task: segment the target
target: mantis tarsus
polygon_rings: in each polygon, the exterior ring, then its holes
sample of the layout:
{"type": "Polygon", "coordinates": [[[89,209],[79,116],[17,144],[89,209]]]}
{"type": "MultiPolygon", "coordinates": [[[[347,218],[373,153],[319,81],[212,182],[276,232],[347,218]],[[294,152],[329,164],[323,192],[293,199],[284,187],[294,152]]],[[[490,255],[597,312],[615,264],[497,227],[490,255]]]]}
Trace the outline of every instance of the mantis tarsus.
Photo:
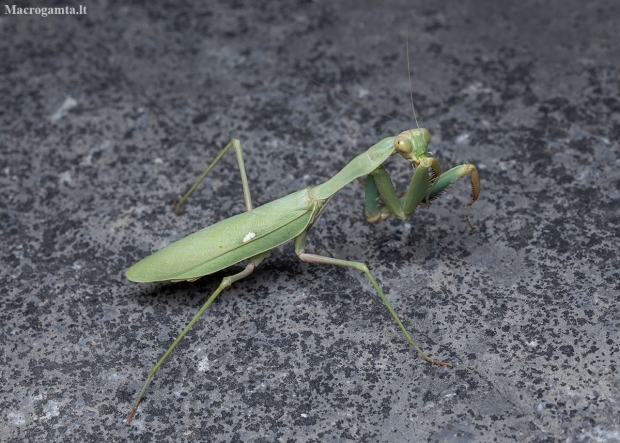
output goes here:
{"type": "Polygon", "coordinates": [[[358,180],[365,185],[365,216],[370,223],[382,222],[392,215],[402,220],[410,217],[421,202],[429,203],[458,179],[467,175],[471,176],[472,192],[466,215],[467,224],[471,207],[481,191],[477,167],[466,163],[442,173],[440,163],[426,152],[431,134],[425,129],[405,130],[395,137],[385,138],[355,158],[334,176],[323,184],[307,188],[253,209],[240,140],[234,139],[226,145],[175,207],[176,214],[198,185],[230,148],[234,149],[238,161],[247,211],[200,230],[160,250],[129,268],[126,273],[128,279],[135,282],[182,281],[193,281],[247,259],[248,263],[243,271],[223,278],[219,286],[151,370],[126,421],[129,425],[148,386],[159,368],[182,339],[222,291],[233,283],[246,277],[261,263],[272,249],[289,240],[294,240],[296,255],[305,262],[349,267],[365,273],[408,341],[423,359],[433,364],[449,367],[453,365],[429,358],[413,340],[368,268],[364,263],[305,253],[306,235],[337,191],[354,180],[358,180]],[[399,197],[388,173],[381,164],[396,152],[416,167],[407,192],[399,197]],[[367,175],[365,182],[360,178],[367,175]]]}

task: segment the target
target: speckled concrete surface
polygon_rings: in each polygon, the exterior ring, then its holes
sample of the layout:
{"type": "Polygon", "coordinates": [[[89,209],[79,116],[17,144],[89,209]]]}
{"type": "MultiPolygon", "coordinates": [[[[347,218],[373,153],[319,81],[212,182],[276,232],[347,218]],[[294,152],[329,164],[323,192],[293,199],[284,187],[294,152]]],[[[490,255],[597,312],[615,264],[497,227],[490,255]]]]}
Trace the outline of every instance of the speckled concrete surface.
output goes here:
{"type": "MultiPolygon", "coordinates": [[[[408,442],[611,442],[620,441],[619,312],[620,149],[619,40],[620,7],[616,1],[444,1],[411,2],[185,2],[156,4],[91,3],[86,16],[0,16],[1,285],[0,312],[1,401],[0,436],[1,441],[408,442]],[[171,215],[170,204],[232,136],[243,140],[254,202],[260,204],[324,180],[378,140],[405,127],[307,81],[297,68],[412,125],[409,103],[404,34],[409,21],[413,87],[420,123],[433,133],[432,151],[445,168],[469,161],[479,166],[483,188],[469,229],[463,219],[470,189],[464,181],[407,221],[368,225],[362,215],[363,191],[355,182],[340,192],[309,235],[308,251],[367,262],[412,334],[431,355],[455,363],[455,369],[436,368],[418,359],[364,277],[351,270],[300,263],[290,243],[276,249],[253,275],[224,292],[157,374],[130,429],[123,422],[148,370],[217,285],[223,273],[192,283],[136,285],[124,279],[124,270],[138,259],[204,226],[244,210],[233,154],[213,173],[179,219],[171,215]]],[[[395,159],[387,165],[402,188],[411,170],[395,159]]]]}

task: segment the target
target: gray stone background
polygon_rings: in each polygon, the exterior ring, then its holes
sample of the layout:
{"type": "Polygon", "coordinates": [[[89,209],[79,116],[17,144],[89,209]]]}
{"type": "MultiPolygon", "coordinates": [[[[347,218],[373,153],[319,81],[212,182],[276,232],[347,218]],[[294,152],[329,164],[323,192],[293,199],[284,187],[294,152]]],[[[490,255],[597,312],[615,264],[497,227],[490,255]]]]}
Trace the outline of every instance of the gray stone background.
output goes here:
{"type": "MultiPolygon", "coordinates": [[[[414,442],[522,441],[527,442],[620,442],[619,312],[620,102],[620,6],[617,1],[321,1],[89,2],[83,16],[0,15],[1,284],[0,313],[1,401],[0,436],[1,441],[414,442]],[[379,139],[414,125],[409,103],[405,46],[408,22],[413,90],[420,123],[432,132],[431,150],[446,169],[467,161],[479,166],[483,191],[471,214],[473,230],[463,220],[470,187],[464,180],[409,220],[370,225],[363,219],[363,188],[355,182],[341,191],[309,234],[308,251],[367,263],[417,341],[432,356],[455,363],[454,369],[433,367],[417,357],[364,276],[352,270],[300,263],[290,243],[277,248],[253,275],[224,292],[156,375],[130,429],[123,423],[147,372],[226,274],[220,273],[192,283],[139,285],[125,280],[125,268],[172,241],[244,209],[234,155],[229,154],[191,200],[181,218],[171,214],[171,201],[185,189],[232,136],[242,138],[253,197],[257,205],[325,180],[379,139]],[[298,69],[407,123],[398,123],[309,82],[298,69]]],[[[387,166],[402,190],[412,170],[395,157],[387,166]]],[[[18,6],[46,6],[33,1],[18,6]]]]}

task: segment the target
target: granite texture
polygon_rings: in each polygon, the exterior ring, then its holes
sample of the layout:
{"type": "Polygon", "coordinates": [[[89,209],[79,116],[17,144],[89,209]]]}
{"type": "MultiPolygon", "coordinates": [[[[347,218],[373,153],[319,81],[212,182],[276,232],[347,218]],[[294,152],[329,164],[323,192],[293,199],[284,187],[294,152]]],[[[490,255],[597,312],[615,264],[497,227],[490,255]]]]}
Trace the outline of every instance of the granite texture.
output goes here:
{"type": "MultiPolygon", "coordinates": [[[[235,442],[620,442],[620,258],[620,26],[618,1],[387,1],[91,2],[85,15],[0,15],[0,260],[0,441],[235,442]],[[419,122],[433,134],[430,149],[445,169],[468,161],[479,167],[483,190],[471,213],[472,229],[463,220],[470,187],[463,179],[427,208],[422,206],[410,220],[368,225],[363,216],[363,188],[355,182],[340,191],[309,234],[307,251],[367,263],[416,340],[432,356],[453,362],[454,369],[438,368],[418,359],[365,277],[354,270],[301,263],[290,242],[275,249],[255,273],[223,293],[158,372],[130,428],[123,423],[147,372],[226,274],[221,272],[192,283],[136,284],[124,279],[125,268],[171,241],[244,210],[235,157],[229,153],[188,204],[182,217],[173,216],[170,205],[233,136],[242,139],[253,198],[256,206],[323,181],[377,141],[414,125],[409,101],[406,54],[407,23],[413,91],[419,122]],[[406,123],[395,122],[306,80],[301,71],[406,123]]],[[[386,164],[401,190],[408,182],[412,169],[394,157],[386,164]]]]}

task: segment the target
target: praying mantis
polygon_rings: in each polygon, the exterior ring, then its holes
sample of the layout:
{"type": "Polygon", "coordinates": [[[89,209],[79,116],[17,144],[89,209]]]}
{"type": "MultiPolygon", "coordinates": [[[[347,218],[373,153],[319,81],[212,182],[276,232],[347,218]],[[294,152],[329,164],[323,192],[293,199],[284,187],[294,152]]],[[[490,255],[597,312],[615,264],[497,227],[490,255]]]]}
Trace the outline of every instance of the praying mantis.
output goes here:
{"type": "Polygon", "coordinates": [[[182,206],[200,183],[227,152],[232,148],[236,155],[241,177],[246,211],[200,230],[158,251],[135,264],[126,271],[126,277],[133,282],[192,281],[225,269],[247,259],[246,267],[240,272],[224,277],[218,287],[150,371],[127,418],[126,426],[130,425],[144,393],[161,365],[223,290],[251,274],[273,248],[293,239],[297,256],[304,262],[348,267],[364,273],[411,345],[423,359],[435,365],[452,367],[452,364],[429,358],[412,338],[365,263],[306,253],[305,248],[307,232],[321,215],[335,194],[355,179],[365,186],[365,216],[370,223],[378,223],[392,216],[402,220],[410,217],[421,203],[428,204],[461,177],[470,175],[472,191],[465,218],[470,227],[469,214],[480,193],[480,179],[476,167],[471,164],[462,164],[443,173],[440,163],[426,150],[431,136],[427,129],[417,128],[403,131],[397,135],[385,138],[352,160],[339,172],[324,183],[298,191],[259,207],[253,208],[240,140],[234,138],[223,148],[190,189],[175,206],[175,213],[179,213],[182,206]],[[381,165],[394,154],[399,154],[414,167],[414,172],[407,191],[399,197],[387,170],[381,165]]]}

